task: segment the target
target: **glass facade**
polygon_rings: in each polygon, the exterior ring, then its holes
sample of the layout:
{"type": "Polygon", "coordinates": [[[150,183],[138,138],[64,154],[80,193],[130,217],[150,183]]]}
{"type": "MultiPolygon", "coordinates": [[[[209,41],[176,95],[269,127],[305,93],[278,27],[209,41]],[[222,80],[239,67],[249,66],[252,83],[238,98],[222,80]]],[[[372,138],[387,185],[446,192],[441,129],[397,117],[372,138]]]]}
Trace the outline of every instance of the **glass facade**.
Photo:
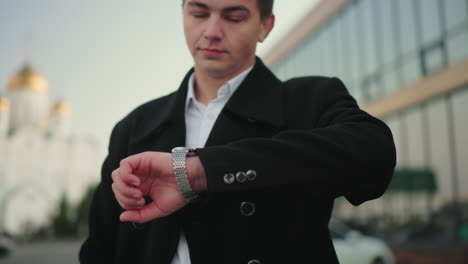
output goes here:
{"type": "MultiPolygon", "coordinates": [[[[415,82],[468,58],[468,0],[354,0],[329,19],[320,29],[314,32],[297,48],[273,67],[278,77],[285,79],[306,75],[315,75],[336,76],[344,81],[350,92],[361,106],[374,102],[409,86],[415,82]]],[[[468,124],[466,116],[468,112],[468,85],[453,91],[410,107],[392,115],[383,117],[384,121],[390,126],[394,135],[397,148],[399,167],[431,168],[436,173],[438,189],[436,196],[441,203],[456,197],[468,200],[468,135],[468,124]]]]}
{"type": "Polygon", "coordinates": [[[274,68],[278,76],[283,79],[305,75],[312,75],[338,76],[345,82],[360,104],[366,104],[390,94],[405,86],[426,76],[432,74],[460,61],[468,56],[468,0],[396,0],[392,1],[384,0],[355,0],[326,23],[319,31],[315,32],[298,48],[274,68]]]}

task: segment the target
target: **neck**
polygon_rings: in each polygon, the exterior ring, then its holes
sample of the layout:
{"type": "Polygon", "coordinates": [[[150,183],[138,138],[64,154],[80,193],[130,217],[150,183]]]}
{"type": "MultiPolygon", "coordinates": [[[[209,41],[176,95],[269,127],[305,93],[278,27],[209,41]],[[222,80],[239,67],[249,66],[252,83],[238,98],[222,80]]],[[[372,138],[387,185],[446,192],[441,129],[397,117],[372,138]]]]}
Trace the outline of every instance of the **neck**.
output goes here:
{"type": "Polygon", "coordinates": [[[199,102],[206,105],[217,97],[217,93],[219,88],[230,79],[225,78],[221,79],[210,78],[210,77],[200,73],[200,72],[195,69],[194,90],[195,97],[197,100],[199,102]]]}
{"type": "Polygon", "coordinates": [[[201,70],[197,70],[197,68],[195,65],[195,72],[194,91],[196,100],[199,102],[206,105],[217,97],[218,89],[228,81],[232,79],[247,69],[254,64],[254,62],[247,65],[240,70],[228,75],[222,76],[215,76],[211,75],[205,71],[201,70]]]}

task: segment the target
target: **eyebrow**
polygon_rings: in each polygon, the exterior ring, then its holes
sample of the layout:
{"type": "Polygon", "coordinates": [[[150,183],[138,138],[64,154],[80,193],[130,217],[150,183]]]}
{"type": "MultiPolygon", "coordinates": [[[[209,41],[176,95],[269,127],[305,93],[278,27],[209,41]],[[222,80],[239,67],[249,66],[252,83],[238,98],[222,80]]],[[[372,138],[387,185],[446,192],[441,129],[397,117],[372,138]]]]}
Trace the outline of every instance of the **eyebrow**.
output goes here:
{"type": "Polygon", "coordinates": [[[243,11],[250,15],[250,10],[244,6],[231,6],[233,7],[229,7],[223,8],[223,13],[226,13],[238,11],[243,11]]]}
{"type": "Polygon", "coordinates": [[[199,7],[204,9],[208,9],[208,6],[205,4],[199,2],[193,1],[191,1],[186,4],[189,6],[194,6],[199,7]]]}
{"type": "MultiPolygon", "coordinates": [[[[243,11],[250,15],[250,10],[244,6],[242,5],[238,5],[240,6],[231,6],[223,8],[222,11],[224,13],[228,13],[238,11],[243,11]]],[[[189,6],[193,6],[205,9],[209,9],[209,7],[205,4],[200,2],[194,1],[190,1],[186,4],[189,6]]]]}

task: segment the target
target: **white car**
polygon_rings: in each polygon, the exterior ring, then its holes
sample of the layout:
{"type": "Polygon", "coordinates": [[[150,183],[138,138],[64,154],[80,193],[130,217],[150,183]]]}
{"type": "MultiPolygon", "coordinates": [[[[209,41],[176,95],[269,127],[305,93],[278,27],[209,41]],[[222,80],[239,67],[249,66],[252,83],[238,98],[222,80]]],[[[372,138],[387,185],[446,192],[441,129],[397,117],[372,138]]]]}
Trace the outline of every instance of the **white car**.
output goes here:
{"type": "Polygon", "coordinates": [[[353,230],[336,220],[332,219],[330,222],[329,227],[336,253],[340,264],[395,264],[394,256],[392,252],[385,242],[377,238],[362,235],[358,231],[353,230]]]}

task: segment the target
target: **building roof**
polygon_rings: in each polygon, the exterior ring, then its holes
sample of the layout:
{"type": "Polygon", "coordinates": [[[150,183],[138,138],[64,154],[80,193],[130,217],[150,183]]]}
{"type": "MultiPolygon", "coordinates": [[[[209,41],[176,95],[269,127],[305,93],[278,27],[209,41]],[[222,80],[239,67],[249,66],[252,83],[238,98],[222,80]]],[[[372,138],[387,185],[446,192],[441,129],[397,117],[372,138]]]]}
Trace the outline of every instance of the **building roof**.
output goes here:
{"type": "Polygon", "coordinates": [[[48,81],[40,74],[33,70],[29,63],[26,63],[20,71],[11,78],[7,86],[9,90],[31,90],[40,93],[47,93],[48,85],[48,81]]]}

